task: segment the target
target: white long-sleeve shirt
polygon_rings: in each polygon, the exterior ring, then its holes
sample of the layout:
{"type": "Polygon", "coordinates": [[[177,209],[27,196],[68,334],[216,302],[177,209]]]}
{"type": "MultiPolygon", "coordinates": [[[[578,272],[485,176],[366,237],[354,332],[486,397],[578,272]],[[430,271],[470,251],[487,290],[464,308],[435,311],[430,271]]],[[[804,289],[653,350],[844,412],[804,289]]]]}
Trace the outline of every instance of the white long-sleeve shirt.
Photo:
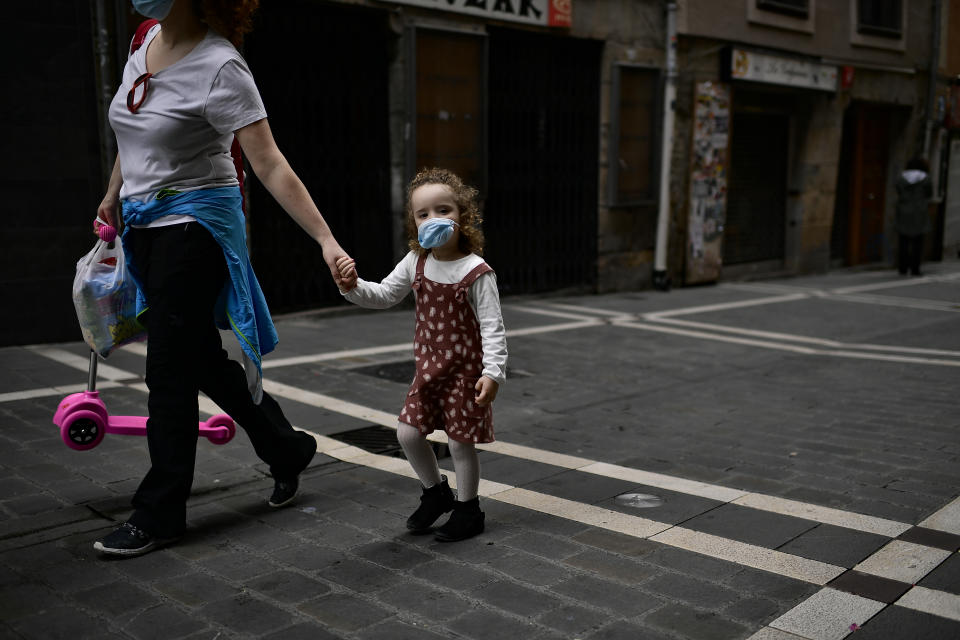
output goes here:
{"type": "MultiPolygon", "coordinates": [[[[492,379],[502,386],[506,378],[507,351],[504,326],[495,275],[492,271],[477,278],[467,291],[467,299],[479,322],[481,336],[483,375],[492,379]]],[[[379,283],[358,279],[357,287],[343,294],[348,301],[366,308],[383,309],[396,305],[410,293],[412,284],[416,276],[417,254],[411,251],[399,262],[391,273],[379,283]]],[[[482,258],[474,254],[452,261],[438,261],[431,254],[427,256],[424,268],[424,276],[431,281],[446,284],[456,284],[483,262],[482,258]]]]}

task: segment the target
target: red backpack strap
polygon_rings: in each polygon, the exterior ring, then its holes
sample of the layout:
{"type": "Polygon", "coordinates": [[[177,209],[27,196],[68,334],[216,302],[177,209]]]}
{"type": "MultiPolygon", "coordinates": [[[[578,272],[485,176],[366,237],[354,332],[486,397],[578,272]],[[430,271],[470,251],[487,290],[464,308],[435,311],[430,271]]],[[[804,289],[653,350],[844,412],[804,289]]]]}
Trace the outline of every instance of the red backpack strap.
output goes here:
{"type": "Polygon", "coordinates": [[[141,47],[150,29],[158,23],[158,21],[154,19],[147,19],[138,26],[131,42],[130,51],[131,55],[141,47]]]}

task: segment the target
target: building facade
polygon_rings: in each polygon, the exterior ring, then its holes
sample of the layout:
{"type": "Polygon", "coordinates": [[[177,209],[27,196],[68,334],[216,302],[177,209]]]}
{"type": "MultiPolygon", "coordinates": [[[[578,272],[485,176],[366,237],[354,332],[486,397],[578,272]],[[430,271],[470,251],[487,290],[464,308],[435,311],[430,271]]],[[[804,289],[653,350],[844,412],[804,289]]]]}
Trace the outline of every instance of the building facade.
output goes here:
{"type": "MultiPolygon", "coordinates": [[[[893,181],[910,156],[923,153],[931,160],[938,184],[927,258],[960,252],[960,94],[954,84],[960,56],[945,36],[960,19],[959,0],[286,0],[263,0],[243,52],[258,81],[275,137],[365,278],[383,278],[404,252],[404,185],[419,168],[436,165],[453,168],[481,190],[487,255],[504,295],[562,291],[601,292],[709,282],[768,273],[802,273],[842,266],[892,262],[893,181]]],[[[14,134],[1,178],[13,209],[34,211],[42,192],[41,212],[8,217],[0,294],[24,302],[22,311],[5,319],[0,341],[6,345],[79,338],[69,293],[76,261],[90,247],[89,225],[113,161],[113,141],[104,116],[139,18],[127,0],[56,1],[42,10],[19,4],[12,14],[16,49],[28,64],[8,67],[8,85],[23,87],[30,100],[7,101],[2,108],[14,134]],[[16,240],[32,233],[47,239],[38,251],[16,240]]],[[[254,264],[273,310],[280,312],[343,304],[316,247],[276,205],[253,175],[248,178],[248,236],[254,264]]]]}
{"type": "Polygon", "coordinates": [[[707,0],[684,0],[678,3],[679,75],[676,140],[671,188],[673,207],[670,264],[677,282],[696,283],[761,274],[823,271],[836,266],[891,263],[897,238],[892,228],[895,179],[911,156],[926,152],[927,98],[931,85],[930,65],[936,21],[934,1],[876,0],[754,0],[718,3],[707,0]]]}

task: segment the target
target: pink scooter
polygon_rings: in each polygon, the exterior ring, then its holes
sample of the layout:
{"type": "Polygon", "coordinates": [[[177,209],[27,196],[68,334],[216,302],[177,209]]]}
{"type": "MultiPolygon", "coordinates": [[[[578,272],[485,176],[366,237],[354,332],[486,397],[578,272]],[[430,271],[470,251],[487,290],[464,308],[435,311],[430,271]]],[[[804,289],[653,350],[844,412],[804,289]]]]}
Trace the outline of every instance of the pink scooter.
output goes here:
{"type": "MultiPolygon", "coordinates": [[[[97,371],[97,354],[91,350],[87,390],[69,395],[61,401],[53,418],[53,423],[60,428],[61,437],[67,446],[73,449],[82,451],[94,448],[102,441],[106,433],[112,433],[124,435],[147,435],[147,418],[140,416],[110,416],[103,401],[99,397],[99,392],[95,390],[97,371]]],[[[199,424],[198,436],[207,438],[211,443],[219,445],[228,443],[234,436],[236,429],[233,419],[225,414],[218,414],[199,424]]],[[[102,240],[109,242],[113,241],[117,232],[111,227],[104,225],[97,230],[102,240]]]]}

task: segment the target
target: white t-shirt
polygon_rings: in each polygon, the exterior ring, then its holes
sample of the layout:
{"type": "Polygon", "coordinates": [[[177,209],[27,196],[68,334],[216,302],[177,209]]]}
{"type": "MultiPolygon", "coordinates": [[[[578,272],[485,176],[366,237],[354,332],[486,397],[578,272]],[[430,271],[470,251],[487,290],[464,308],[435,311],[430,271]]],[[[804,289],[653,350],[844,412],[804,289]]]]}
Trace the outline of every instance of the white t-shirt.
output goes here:
{"type": "MultiPolygon", "coordinates": [[[[123,183],[119,197],[147,201],[163,188],[181,191],[238,185],[236,170],[230,152],[234,131],[266,117],[266,112],[253,78],[244,60],[230,42],[212,30],[185,57],[149,78],[145,99],[135,114],[127,108],[127,96],[137,78],[146,72],[146,52],[161,28],[157,24],[148,33],[142,46],[129,57],[123,72],[122,83],[109,108],[109,120],[117,139],[123,183]]],[[[142,85],[134,93],[137,100],[141,97],[142,85]]]]}
{"type": "MultiPolygon", "coordinates": [[[[503,386],[506,376],[507,349],[504,326],[495,275],[492,271],[477,278],[467,291],[467,300],[479,320],[481,337],[483,374],[503,386]]],[[[388,308],[398,303],[411,292],[411,286],[416,276],[417,254],[411,250],[382,282],[376,283],[359,279],[357,287],[343,294],[346,299],[362,307],[378,309],[388,308]]],[[[437,283],[452,284],[458,283],[484,260],[475,253],[454,261],[438,261],[429,253],[424,266],[424,277],[437,283]]]]}

